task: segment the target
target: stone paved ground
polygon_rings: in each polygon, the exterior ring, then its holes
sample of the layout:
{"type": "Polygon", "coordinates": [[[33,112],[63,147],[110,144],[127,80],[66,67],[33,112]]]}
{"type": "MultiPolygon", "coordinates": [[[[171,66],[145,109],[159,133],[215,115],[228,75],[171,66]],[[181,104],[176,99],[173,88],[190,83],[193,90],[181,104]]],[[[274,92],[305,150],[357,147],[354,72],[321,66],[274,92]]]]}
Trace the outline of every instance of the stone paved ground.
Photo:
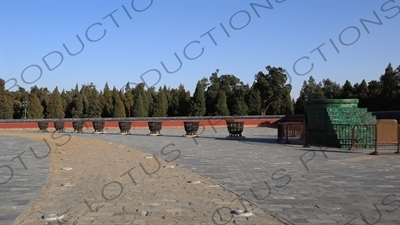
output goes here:
{"type": "MultiPolygon", "coordinates": [[[[154,137],[146,136],[147,130],[142,129],[132,130],[134,135],[118,135],[118,130],[107,130],[108,134],[95,135],[88,132],[81,134],[72,134],[72,140],[77,136],[117,143],[112,152],[118,152],[118,145],[124,145],[143,150],[149,155],[154,154],[175,162],[220,183],[225,187],[287,223],[300,224],[400,224],[400,157],[392,155],[372,156],[366,154],[372,150],[361,150],[357,152],[350,152],[346,150],[331,148],[316,147],[305,149],[298,145],[285,145],[276,143],[276,130],[268,128],[246,128],[243,134],[247,138],[241,141],[226,140],[227,133],[226,128],[208,128],[200,130],[201,137],[194,139],[182,137],[183,129],[163,129],[164,136],[154,137]]],[[[226,199],[221,204],[236,204],[235,207],[241,207],[236,196],[232,196],[230,200],[226,199]]],[[[234,221],[238,224],[251,224],[250,220],[234,221]]],[[[101,205],[101,201],[92,198],[94,206],[101,205]]],[[[220,205],[216,205],[214,211],[223,214],[225,209],[217,210],[220,205]]],[[[395,152],[394,147],[381,152],[395,152]]],[[[109,165],[110,170],[117,163],[113,162],[109,165]]],[[[214,224],[224,224],[221,220],[214,224]]],[[[91,154],[97,149],[91,148],[91,154]]],[[[106,180],[99,183],[105,183],[112,180],[106,180]]],[[[157,164],[153,158],[152,165],[157,164]]],[[[110,144],[106,149],[116,144],[110,144]]],[[[211,211],[207,216],[212,217],[211,211]]],[[[135,170],[141,167],[136,165],[135,170]]],[[[227,211],[222,217],[228,215],[227,211]]],[[[170,175],[166,172],[165,177],[170,175]]],[[[188,178],[193,179],[191,174],[188,178]]],[[[136,172],[135,176],[141,174],[136,172]]]]}
{"type": "Polygon", "coordinates": [[[40,143],[29,139],[10,137],[0,137],[1,148],[0,163],[0,224],[5,225],[10,225],[15,221],[19,214],[29,208],[30,204],[33,203],[40,194],[42,189],[47,183],[48,172],[50,164],[49,157],[45,157],[48,153],[46,145],[40,143]]]}
{"type": "MultiPolygon", "coordinates": [[[[60,134],[25,132],[2,132],[2,135],[9,135],[34,139],[39,141],[45,139],[49,143],[51,164],[49,182],[37,200],[23,213],[15,224],[215,224],[284,224],[264,211],[242,199],[213,181],[178,165],[172,162],[168,162],[150,153],[146,153],[124,145],[103,140],[98,136],[92,135],[100,139],[88,139],[89,135],[71,136],[67,134],[60,134]],[[246,208],[254,214],[243,218],[236,216],[232,218],[231,210],[246,208]],[[53,218],[53,221],[45,221],[53,218]]],[[[20,204],[16,198],[29,194],[14,194],[12,189],[3,191],[9,195],[10,203],[20,204]]],[[[15,145],[16,137],[1,137],[2,143],[10,143],[15,145]]],[[[31,144],[24,139],[23,146],[31,144]]],[[[8,155],[14,155],[14,152],[7,152],[8,155]]],[[[16,180],[15,185],[21,184],[16,180]]]]}
{"type": "MultiPolygon", "coordinates": [[[[194,139],[180,137],[184,133],[183,129],[163,129],[164,137],[153,137],[145,136],[148,131],[143,129],[133,130],[134,135],[127,136],[117,135],[118,130],[110,130],[107,135],[99,136],[84,134],[92,138],[99,138],[132,146],[167,158],[171,160],[177,157],[176,162],[221,183],[226,187],[288,223],[305,224],[400,224],[400,156],[394,155],[369,156],[370,149],[356,152],[334,148],[316,147],[305,149],[298,145],[285,145],[276,143],[276,130],[268,128],[246,128],[243,134],[247,138],[242,141],[226,140],[227,132],[226,128],[207,128],[198,130],[202,137],[194,139]]],[[[388,149],[380,152],[395,152],[395,146],[388,149]]]]}

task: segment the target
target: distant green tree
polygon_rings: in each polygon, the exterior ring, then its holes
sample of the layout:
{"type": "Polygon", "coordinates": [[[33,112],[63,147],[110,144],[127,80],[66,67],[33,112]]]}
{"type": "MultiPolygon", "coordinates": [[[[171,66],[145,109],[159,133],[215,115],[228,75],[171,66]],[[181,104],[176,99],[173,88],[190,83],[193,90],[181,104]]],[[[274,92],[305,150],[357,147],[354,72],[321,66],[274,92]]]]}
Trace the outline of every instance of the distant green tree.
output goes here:
{"type": "Polygon", "coordinates": [[[202,81],[198,81],[195,91],[192,98],[191,97],[190,106],[190,116],[204,116],[206,112],[206,105],[205,101],[204,88],[201,82],[202,81]]]}
{"type": "Polygon", "coordinates": [[[67,91],[63,90],[61,93],[62,104],[63,106],[63,110],[65,114],[64,118],[70,118],[72,117],[71,112],[71,108],[70,108],[72,101],[73,93],[71,91],[67,91]]]}
{"type": "Polygon", "coordinates": [[[156,106],[155,107],[155,103],[157,96],[157,94],[155,90],[155,87],[151,87],[147,89],[144,94],[145,94],[148,104],[148,112],[147,116],[151,116],[153,113],[153,111],[156,106]]]}
{"type": "Polygon", "coordinates": [[[216,115],[217,96],[220,89],[220,84],[218,74],[219,70],[218,69],[210,76],[209,81],[209,83],[205,85],[207,85],[208,86],[206,92],[205,91],[206,105],[206,115],[211,116],[216,115]]]}
{"type": "Polygon", "coordinates": [[[168,104],[167,99],[162,88],[160,87],[158,92],[154,100],[153,111],[151,115],[153,117],[163,117],[167,116],[168,108],[168,104]]]}
{"type": "Polygon", "coordinates": [[[152,100],[151,93],[147,91],[147,93],[144,89],[145,85],[144,83],[140,83],[135,87],[134,92],[135,100],[136,98],[136,96],[140,94],[141,96],[142,102],[142,106],[144,110],[144,117],[146,117],[149,115],[151,102],[152,100]]]}
{"type": "Polygon", "coordinates": [[[99,99],[99,93],[96,88],[96,86],[92,83],[88,84],[90,85],[83,85],[81,89],[82,96],[83,100],[84,109],[83,116],[81,117],[88,118],[100,118],[101,116],[102,111],[102,107],[101,103],[99,99]]]}
{"type": "Polygon", "coordinates": [[[8,91],[5,90],[5,82],[4,80],[0,78],[0,119],[12,119],[13,117],[14,112],[13,109],[13,99],[11,95],[8,91]]]}
{"type": "Polygon", "coordinates": [[[232,100],[230,101],[231,106],[229,110],[230,114],[230,115],[237,116],[247,115],[248,109],[245,98],[247,93],[247,89],[241,86],[236,86],[234,87],[233,88],[233,95],[231,98],[232,100]]]}
{"type": "Polygon", "coordinates": [[[190,100],[191,96],[189,91],[186,91],[184,86],[181,84],[178,88],[178,95],[179,101],[178,112],[178,116],[189,116],[190,112],[190,100]]]}
{"type": "Polygon", "coordinates": [[[368,82],[368,109],[371,111],[378,111],[382,110],[384,106],[381,97],[382,87],[382,83],[376,80],[371,80],[373,81],[368,82]]]}
{"type": "Polygon", "coordinates": [[[84,108],[83,102],[83,98],[81,93],[79,91],[75,93],[73,99],[72,98],[71,109],[71,117],[74,118],[78,118],[82,117],[84,108]]]}
{"type": "Polygon", "coordinates": [[[396,74],[391,65],[391,63],[389,63],[386,69],[384,74],[380,76],[380,81],[382,85],[382,90],[380,95],[382,103],[384,107],[380,110],[396,110],[400,109],[400,100],[397,98],[399,89],[398,78],[397,80],[396,74]]]}
{"type": "Polygon", "coordinates": [[[22,102],[25,101],[27,101],[29,97],[29,94],[24,88],[20,87],[15,91],[14,92],[10,92],[11,95],[13,100],[13,118],[15,119],[19,119],[23,118],[24,110],[22,106],[22,102]]]}
{"type": "Polygon", "coordinates": [[[307,83],[305,80],[300,91],[300,95],[296,101],[295,108],[295,113],[300,114],[304,113],[304,102],[308,100],[317,99],[324,99],[325,95],[322,88],[322,83],[317,84],[312,76],[311,75],[307,83]]]}
{"type": "Polygon", "coordinates": [[[23,114],[22,103],[20,100],[13,100],[13,119],[19,119],[23,118],[23,114]]]}
{"type": "Polygon", "coordinates": [[[168,89],[170,97],[166,97],[169,98],[168,103],[168,116],[188,116],[190,113],[190,92],[185,90],[185,88],[181,83],[177,89],[176,88],[168,89]]]}
{"type": "Polygon", "coordinates": [[[30,93],[29,96],[27,112],[27,118],[32,119],[40,119],[44,118],[44,114],[43,113],[44,109],[38,97],[34,93],[30,93]]]}
{"type": "Polygon", "coordinates": [[[104,117],[112,117],[113,115],[114,108],[113,103],[113,93],[110,89],[108,83],[107,81],[103,90],[102,94],[99,95],[102,109],[101,116],[104,117]]]}
{"type": "Polygon", "coordinates": [[[260,115],[261,113],[261,100],[260,93],[258,90],[251,88],[248,93],[246,98],[246,102],[248,107],[248,115],[260,115]]]}
{"type": "Polygon", "coordinates": [[[364,78],[360,84],[357,83],[353,86],[354,94],[353,94],[355,98],[359,99],[359,103],[358,106],[361,107],[368,107],[368,97],[369,93],[367,84],[364,78]]]}
{"type": "Polygon", "coordinates": [[[143,101],[141,93],[139,92],[136,96],[133,107],[132,112],[132,116],[135,117],[146,117],[147,115],[143,106],[143,101]]]}
{"type": "Polygon", "coordinates": [[[351,81],[346,80],[346,81],[342,88],[341,87],[341,92],[340,97],[343,99],[347,99],[354,98],[354,94],[353,94],[354,92],[353,87],[350,82],[351,81]]]}
{"type": "Polygon", "coordinates": [[[51,94],[47,88],[39,88],[35,85],[36,86],[31,87],[30,93],[36,95],[40,101],[41,104],[43,108],[43,113],[45,118],[47,118],[47,108],[50,94],[51,94]]]}
{"type": "MultiPolygon", "coordinates": [[[[397,81],[398,86],[397,91],[397,95],[396,99],[400,99],[400,65],[396,68],[395,73],[395,74],[397,81]]],[[[397,110],[400,110],[400,103],[398,100],[397,103],[397,110]]]]}
{"type": "MultiPolygon", "coordinates": [[[[226,97],[227,101],[228,110],[233,112],[234,111],[238,112],[237,100],[237,93],[234,93],[234,89],[245,89],[246,87],[241,80],[233,75],[227,74],[219,76],[218,75],[219,70],[218,69],[210,76],[209,81],[204,78],[200,81],[203,85],[207,86],[207,89],[205,93],[206,101],[206,115],[212,116],[213,115],[219,114],[219,112],[216,112],[215,105],[217,105],[217,96],[219,91],[222,90],[226,97]]],[[[245,90],[242,91],[246,92],[245,90]]]]}
{"type": "Polygon", "coordinates": [[[129,81],[125,87],[125,94],[124,92],[125,97],[125,101],[124,103],[126,115],[127,117],[131,117],[132,115],[131,109],[132,109],[134,102],[133,90],[130,86],[129,81]]]}
{"type": "Polygon", "coordinates": [[[322,91],[326,99],[332,99],[339,98],[340,96],[341,88],[340,84],[337,83],[332,81],[328,78],[329,79],[323,79],[322,82],[322,91]]]}
{"type": "Polygon", "coordinates": [[[122,118],[122,117],[126,117],[125,108],[123,103],[120,97],[119,91],[114,87],[113,91],[112,91],[113,109],[113,117],[122,118]]]}
{"type": "Polygon", "coordinates": [[[217,95],[216,98],[216,103],[214,107],[215,109],[215,116],[229,116],[230,114],[229,110],[227,105],[225,92],[221,90],[219,90],[217,95]]]}
{"type": "Polygon", "coordinates": [[[260,71],[259,73],[255,75],[255,82],[252,87],[260,92],[261,100],[261,115],[265,115],[270,107],[273,105],[279,105],[279,102],[283,100],[291,87],[291,86],[286,84],[287,78],[286,73],[284,69],[280,67],[276,68],[276,67],[267,66],[266,68],[268,72],[267,75],[260,71]]]}
{"type": "Polygon", "coordinates": [[[64,118],[65,115],[63,107],[62,102],[61,96],[58,90],[58,87],[56,87],[53,91],[49,98],[49,100],[47,110],[46,118],[64,118]]]}
{"type": "Polygon", "coordinates": [[[289,115],[294,114],[294,105],[290,95],[291,88],[291,84],[290,87],[289,86],[286,94],[285,92],[284,99],[283,97],[282,102],[279,108],[281,110],[275,114],[280,115],[289,115]]]}

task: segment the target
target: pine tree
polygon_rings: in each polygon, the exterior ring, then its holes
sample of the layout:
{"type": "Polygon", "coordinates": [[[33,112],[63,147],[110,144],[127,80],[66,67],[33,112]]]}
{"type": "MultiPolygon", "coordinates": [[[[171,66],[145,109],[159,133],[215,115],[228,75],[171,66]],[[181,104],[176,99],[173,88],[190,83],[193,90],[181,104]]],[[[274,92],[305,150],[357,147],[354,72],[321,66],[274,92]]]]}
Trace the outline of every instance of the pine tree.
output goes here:
{"type": "Polygon", "coordinates": [[[133,107],[132,112],[132,116],[135,117],[146,117],[146,113],[144,108],[143,106],[143,102],[141,93],[139,92],[136,96],[133,107]]]}
{"type": "Polygon", "coordinates": [[[58,90],[58,87],[56,87],[50,96],[49,99],[47,110],[46,118],[64,118],[65,115],[60,94],[58,90]]]}
{"type": "Polygon", "coordinates": [[[196,86],[196,88],[190,103],[190,116],[204,116],[206,112],[206,105],[205,101],[204,88],[201,82],[199,80],[196,86]]]}

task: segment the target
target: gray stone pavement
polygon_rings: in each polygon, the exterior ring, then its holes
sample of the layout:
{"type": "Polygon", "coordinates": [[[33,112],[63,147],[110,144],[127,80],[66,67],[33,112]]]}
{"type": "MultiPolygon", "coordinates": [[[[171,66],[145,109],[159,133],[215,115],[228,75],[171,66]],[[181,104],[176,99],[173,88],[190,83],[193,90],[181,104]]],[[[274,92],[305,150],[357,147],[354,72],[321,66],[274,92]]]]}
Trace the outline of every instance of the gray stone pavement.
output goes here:
{"type": "Polygon", "coordinates": [[[48,150],[47,146],[41,143],[28,139],[13,137],[0,136],[0,220],[0,225],[8,225],[13,224],[17,217],[31,205],[33,201],[37,199],[43,188],[47,183],[50,160],[48,156],[48,150]]]}
{"type": "Polygon", "coordinates": [[[258,207],[246,201],[219,185],[214,181],[180,166],[173,162],[166,162],[158,157],[153,157],[151,153],[146,152],[118,143],[100,140],[102,138],[92,139],[81,137],[68,138],[68,134],[53,135],[51,133],[23,132],[5,132],[1,135],[29,138],[39,141],[47,140],[47,144],[51,150],[50,177],[45,189],[40,193],[40,197],[23,213],[19,221],[13,223],[26,225],[75,224],[122,224],[126,225],[143,224],[199,224],[203,225],[214,224],[283,224],[258,207]],[[252,213],[246,213],[232,216],[230,210],[246,208],[252,213]]]}
{"type": "MultiPolygon", "coordinates": [[[[289,224],[400,224],[400,156],[389,155],[373,156],[367,155],[371,149],[354,152],[335,148],[315,147],[308,149],[303,148],[299,145],[285,145],[276,143],[276,130],[269,128],[245,128],[243,134],[247,138],[239,141],[225,139],[228,133],[226,128],[208,128],[204,130],[200,129],[201,137],[195,139],[182,137],[184,133],[184,128],[162,129],[163,136],[154,137],[145,135],[150,132],[146,129],[135,129],[131,130],[134,135],[119,135],[117,130],[106,130],[108,134],[91,134],[91,130],[87,130],[82,134],[71,134],[81,137],[98,139],[130,146],[168,159],[219,182],[220,184],[289,224]]],[[[25,141],[19,141],[15,139],[12,145],[18,149],[25,148],[19,152],[27,151],[22,156],[32,155],[25,141]]],[[[25,170],[15,161],[8,163],[11,158],[2,159],[1,163],[25,170]]],[[[1,168],[0,182],[5,182],[4,173],[10,172],[5,168],[1,168]]],[[[380,152],[395,152],[394,146],[380,152]]],[[[12,204],[17,204],[21,202],[11,200],[12,204]]],[[[23,174],[14,170],[14,175],[23,174]]],[[[20,153],[7,155],[16,157],[20,153]]],[[[42,148],[45,152],[46,147],[39,144],[42,148]]],[[[233,197],[231,201],[239,201],[233,197]]],[[[25,182],[31,185],[35,182],[25,182]]],[[[2,138],[2,150],[4,146],[2,138]]]]}
{"type": "MultiPolygon", "coordinates": [[[[201,137],[195,139],[182,137],[184,133],[183,128],[162,129],[163,136],[146,136],[147,129],[135,129],[131,130],[134,135],[119,135],[117,130],[107,130],[107,134],[96,135],[88,133],[74,135],[110,141],[134,147],[163,157],[204,175],[218,182],[227,188],[274,215],[289,224],[400,224],[400,156],[392,155],[370,156],[371,149],[366,149],[355,152],[336,148],[314,147],[307,149],[299,145],[287,145],[276,143],[276,130],[269,128],[245,128],[243,134],[247,138],[240,141],[224,139],[228,133],[226,128],[210,128],[200,129],[201,137]]],[[[390,147],[380,152],[394,152],[396,147],[390,147]]]]}

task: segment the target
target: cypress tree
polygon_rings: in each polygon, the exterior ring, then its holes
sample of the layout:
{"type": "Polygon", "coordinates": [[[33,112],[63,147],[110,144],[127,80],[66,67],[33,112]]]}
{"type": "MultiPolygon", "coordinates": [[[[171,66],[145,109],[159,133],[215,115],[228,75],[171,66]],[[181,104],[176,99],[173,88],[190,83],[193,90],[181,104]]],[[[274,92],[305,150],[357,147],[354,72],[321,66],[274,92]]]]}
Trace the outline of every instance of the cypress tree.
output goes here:
{"type": "Polygon", "coordinates": [[[112,93],[113,93],[113,112],[113,117],[118,117],[118,118],[126,116],[125,109],[124,105],[121,99],[120,100],[119,92],[114,88],[112,93]]]}
{"type": "Polygon", "coordinates": [[[134,90],[135,100],[137,96],[140,93],[142,101],[142,105],[144,110],[144,117],[146,117],[148,116],[150,111],[150,106],[152,98],[150,92],[146,92],[144,89],[145,84],[143,83],[139,83],[135,88],[134,90]]]}
{"type": "Polygon", "coordinates": [[[63,109],[65,114],[65,118],[70,118],[72,117],[71,112],[71,108],[72,98],[72,94],[71,92],[67,92],[63,90],[61,94],[62,103],[63,105],[63,109]]]}
{"type": "Polygon", "coordinates": [[[215,112],[215,116],[229,116],[229,114],[230,114],[228,109],[226,96],[224,91],[220,90],[219,90],[217,95],[216,98],[215,112]]]}
{"type": "Polygon", "coordinates": [[[180,84],[179,88],[178,89],[178,97],[179,101],[178,106],[178,115],[181,116],[188,116],[190,113],[190,104],[191,96],[189,91],[186,91],[184,85],[180,84]]]}
{"type": "Polygon", "coordinates": [[[0,78],[0,119],[12,119],[13,117],[14,112],[13,107],[13,100],[10,94],[5,89],[5,82],[4,80],[0,78]]]}
{"type": "Polygon", "coordinates": [[[77,92],[76,92],[73,98],[71,105],[71,117],[74,118],[78,118],[82,117],[84,109],[83,98],[81,93],[77,92]]]}
{"type": "Polygon", "coordinates": [[[258,90],[254,89],[250,89],[250,90],[247,95],[246,100],[246,101],[248,108],[248,115],[261,115],[261,98],[260,93],[258,90]]]}
{"type": "Polygon", "coordinates": [[[145,117],[146,115],[146,113],[143,106],[143,101],[141,93],[139,92],[136,96],[133,107],[132,112],[132,116],[135,117],[145,117]]]}
{"type": "Polygon", "coordinates": [[[44,114],[43,113],[44,109],[38,97],[34,93],[30,93],[28,103],[27,114],[27,118],[32,119],[39,119],[44,118],[44,114]]]}
{"type": "Polygon", "coordinates": [[[231,103],[231,107],[230,114],[233,115],[239,115],[237,116],[247,115],[248,108],[245,100],[246,92],[247,92],[242,85],[238,87],[236,85],[233,89],[233,94],[231,103]]]}
{"type": "Polygon", "coordinates": [[[102,106],[99,100],[99,93],[93,83],[90,83],[92,84],[82,87],[83,91],[84,112],[84,116],[90,118],[97,118],[101,117],[102,107],[102,106]]]}
{"type": "Polygon", "coordinates": [[[132,93],[133,90],[130,87],[129,81],[125,88],[125,94],[124,92],[125,98],[125,99],[124,103],[126,115],[127,117],[131,117],[132,115],[131,109],[132,109],[134,102],[134,97],[132,93]]]}
{"type": "Polygon", "coordinates": [[[50,95],[47,109],[47,113],[46,118],[64,118],[65,114],[63,108],[61,96],[58,90],[58,87],[56,87],[50,95]]]}
{"type": "Polygon", "coordinates": [[[346,80],[346,81],[342,88],[341,87],[341,92],[340,97],[344,99],[349,99],[354,97],[353,94],[354,90],[353,92],[353,87],[350,82],[351,81],[346,80]]]}
{"type": "Polygon", "coordinates": [[[113,93],[109,88],[107,81],[106,83],[103,92],[101,95],[101,100],[100,100],[102,108],[102,114],[101,112],[102,117],[112,117],[113,115],[114,108],[113,107],[113,93]]]}
{"type": "Polygon", "coordinates": [[[162,91],[161,86],[156,96],[153,106],[153,111],[151,115],[154,117],[163,117],[167,116],[168,108],[168,102],[163,90],[162,91]]]}
{"type": "Polygon", "coordinates": [[[204,116],[206,112],[206,105],[204,92],[204,88],[201,82],[199,80],[196,86],[196,88],[190,103],[190,116],[204,116]]]}

